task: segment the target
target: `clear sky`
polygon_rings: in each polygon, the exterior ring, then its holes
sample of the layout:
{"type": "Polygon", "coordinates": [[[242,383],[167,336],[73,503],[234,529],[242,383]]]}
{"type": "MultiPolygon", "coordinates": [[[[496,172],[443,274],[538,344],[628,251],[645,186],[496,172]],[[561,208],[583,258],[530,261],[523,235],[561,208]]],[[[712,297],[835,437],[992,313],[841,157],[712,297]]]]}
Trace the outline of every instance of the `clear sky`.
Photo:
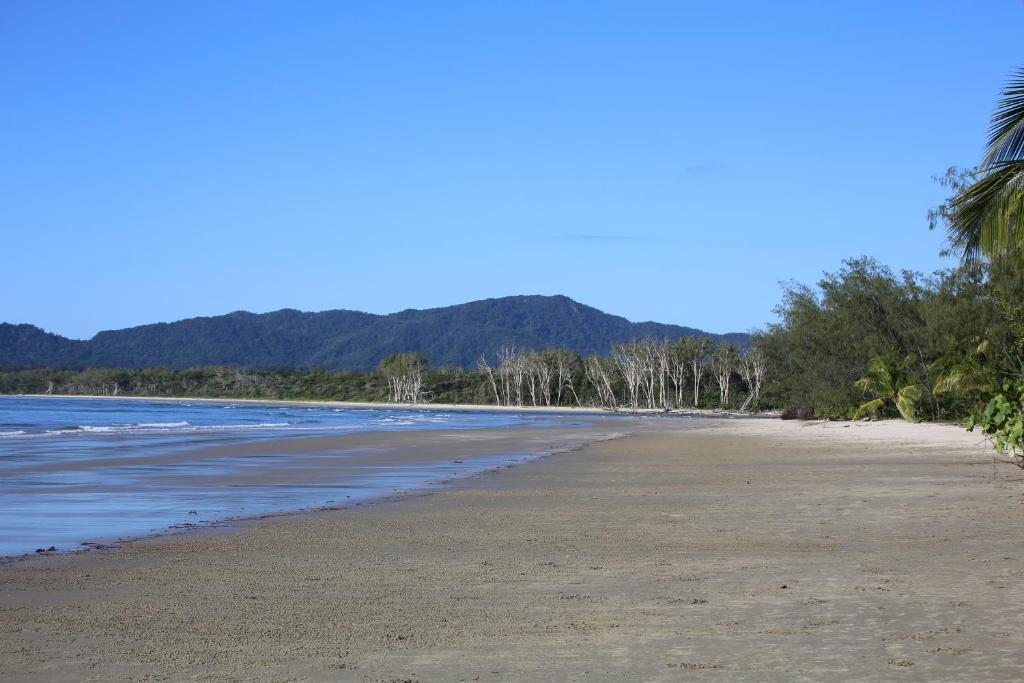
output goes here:
{"type": "Polygon", "coordinates": [[[99,330],[238,310],[350,308],[382,313],[520,293],[563,294],[626,318],[684,324],[717,332],[746,330],[772,320],[781,280],[813,281],[846,258],[867,253],[896,268],[930,271],[944,266],[941,235],[927,231],[925,214],[943,195],[930,176],[978,160],[994,98],[1012,68],[1024,65],[1020,39],[1024,3],[1007,0],[892,2],[276,2],[50,2],[6,0],[0,6],[0,239],[3,252],[0,321],[29,322],[72,337],[87,337],[99,330]]]}

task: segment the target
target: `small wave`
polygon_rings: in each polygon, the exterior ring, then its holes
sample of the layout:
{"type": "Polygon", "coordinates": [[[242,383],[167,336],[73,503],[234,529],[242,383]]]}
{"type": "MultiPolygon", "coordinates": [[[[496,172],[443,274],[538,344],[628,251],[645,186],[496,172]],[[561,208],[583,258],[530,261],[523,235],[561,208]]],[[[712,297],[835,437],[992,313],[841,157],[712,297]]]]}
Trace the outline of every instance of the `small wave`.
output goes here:
{"type": "Polygon", "coordinates": [[[105,425],[101,426],[85,425],[80,426],[76,429],[86,432],[95,433],[129,432],[146,431],[168,431],[191,427],[190,423],[186,421],[180,421],[178,422],[154,423],[142,423],[123,425],[105,425]]]}
{"type": "MultiPolygon", "coordinates": [[[[110,425],[70,425],[48,430],[43,433],[56,435],[81,433],[98,434],[107,434],[111,433],[126,434],[154,432],[164,432],[195,431],[204,429],[206,427],[193,425],[187,421],[178,421],[176,422],[163,422],[110,425]]],[[[214,429],[244,428],[248,425],[214,425],[214,429]]],[[[266,426],[278,426],[277,422],[266,426]]]]}
{"type": "Polygon", "coordinates": [[[197,426],[195,430],[226,430],[278,428],[287,427],[292,423],[284,422],[276,422],[274,423],[240,424],[218,425],[205,425],[197,426]]]}
{"type": "Polygon", "coordinates": [[[27,432],[23,430],[0,432],[0,437],[70,437],[77,434],[97,436],[106,435],[140,436],[148,434],[191,434],[237,432],[278,431],[283,432],[330,432],[369,429],[375,429],[422,425],[431,422],[447,422],[443,420],[421,419],[404,419],[396,417],[382,417],[353,424],[326,424],[313,420],[298,420],[275,422],[219,424],[196,424],[186,421],[145,423],[113,425],[69,425],[38,432],[27,432]]]}
{"type": "Polygon", "coordinates": [[[46,430],[45,433],[50,434],[62,434],[77,433],[82,431],[85,429],[79,425],[65,425],[67,426],[59,427],[54,429],[46,430]]]}

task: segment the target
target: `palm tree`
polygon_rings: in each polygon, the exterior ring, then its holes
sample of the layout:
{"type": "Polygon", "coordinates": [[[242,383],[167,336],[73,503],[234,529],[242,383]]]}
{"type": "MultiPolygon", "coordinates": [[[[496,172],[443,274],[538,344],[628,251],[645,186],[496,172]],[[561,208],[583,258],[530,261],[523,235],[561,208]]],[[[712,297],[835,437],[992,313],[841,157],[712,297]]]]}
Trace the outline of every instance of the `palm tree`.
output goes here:
{"type": "Polygon", "coordinates": [[[950,201],[948,220],[948,236],[953,247],[961,252],[964,259],[970,261],[982,257],[997,257],[1024,247],[1024,227],[1018,227],[1018,219],[1024,215],[1024,69],[1018,69],[1011,77],[1004,90],[991,120],[986,153],[978,169],[973,175],[973,182],[959,189],[950,201]]]}
{"type": "Polygon", "coordinates": [[[954,355],[940,357],[931,366],[937,377],[932,390],[934,396],[949,393],[967,394],[971,393],[990,394],[995,392],[998,383],[994,371],[985,363],[990,343],[983,339],[971,354],[965,358],[954,355]]]}
{"type": "Polygon", "coordinates": [[[904,420],[912,421],[916,419],[914,403],[925,396],[925,388],[919,384],[905,384],[901,381],[903,373],[898,368],[892,367],[882,356],[876,356],[871,361],[866,375],[854,384],[866,393],[872,394],[876,397],[859,406],[854,415],[854,419],[870,414],[876,414],[889,403],[893,404],[904,420]]]}

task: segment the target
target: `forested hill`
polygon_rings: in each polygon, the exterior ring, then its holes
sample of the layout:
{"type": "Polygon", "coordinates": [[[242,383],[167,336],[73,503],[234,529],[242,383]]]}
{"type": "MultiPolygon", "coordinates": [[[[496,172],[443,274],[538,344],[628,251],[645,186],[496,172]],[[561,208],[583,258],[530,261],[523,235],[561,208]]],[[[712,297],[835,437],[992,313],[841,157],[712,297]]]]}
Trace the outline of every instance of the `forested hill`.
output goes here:
{"type": "MultiPolygon", "coordinates": [[[[433,309],[404,311],[383,316],[341,309],[314,313],[288,309],[262,314],[240,312],[101,332],[88,341],[74,340],[52,334],[33,326],[0,323],[0,367],[137,367],[160,366],[180,369],[205,365],[224,365],[254,368],[316,367],[368,370],[390,353],[412,351],[424,353],[434,365],[473,366],[482,353],[491,356],[503,344],[532,349],[559,347],[572,349],[583,355],[608,353],[611,342],[642,338],[671,339],[704,334],[698,329],[650,322],[635,323],[560,296],[513,296],[433,309]]],[[[707,336],[744,346],[749,336],[743,333],[707,336]]]]}

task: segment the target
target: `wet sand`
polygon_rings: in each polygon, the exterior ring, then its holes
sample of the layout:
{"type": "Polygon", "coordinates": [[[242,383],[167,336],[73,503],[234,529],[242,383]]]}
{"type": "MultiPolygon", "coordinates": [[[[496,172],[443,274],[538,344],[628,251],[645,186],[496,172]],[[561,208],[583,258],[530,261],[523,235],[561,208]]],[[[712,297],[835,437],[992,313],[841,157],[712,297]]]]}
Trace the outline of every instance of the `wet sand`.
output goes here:
{"type": "Polygon", "coordinates": [[[229,532],[190,534],[140,541],[114,550],[25,560],[0,569],[0,678],[38,680],[131,679],[158,677],[212,680],[676,680],[687,678],[778,680],[1019,680],[1024,674],[1024,540],[1019,532],[1024,476],[1012,466],[996,463],[977,437],[955,427],[901,424],[802,424],[760,420],[720,421],[710,428],[682,431],[674,420],[649,420],[627,430],[633,434],[457,483],[452,488],[347,510],[323,511],[247,523],[229,532]]]}
{"type": "Polygon", "coordinates": [[[50,547],[63,551],[176,529],[221,525],[223,521],[325,507],[349,507],[399,492],[435,488],[451,480],[469,476],[498,467],[580,447],[595,440],[614,438],[639,423],[635,418],[545,417],[546,426],[363,432],[310,436],[297,434],[215,444],[181,441],[176,447],[152,446],[137,438],[121,443],[117,435],[70,458],[17,455],[17,464],[7,461],[0,473],[0,565],[10,556],[50,547]]]}

